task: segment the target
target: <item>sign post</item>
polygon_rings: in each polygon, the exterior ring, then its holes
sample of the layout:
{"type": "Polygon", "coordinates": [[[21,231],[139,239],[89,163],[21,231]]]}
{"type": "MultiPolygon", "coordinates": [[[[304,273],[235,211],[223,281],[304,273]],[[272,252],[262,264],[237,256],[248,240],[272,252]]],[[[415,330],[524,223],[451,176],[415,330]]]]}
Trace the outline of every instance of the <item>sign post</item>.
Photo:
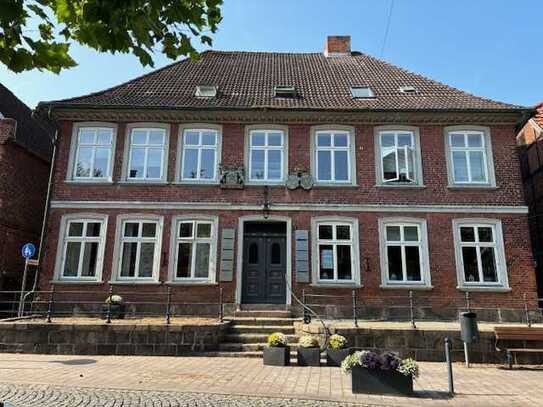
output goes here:
{"type": "Polygon", "coordinates": [[[36,248],[34,244],[30,243],[26,243],[21,250],[22,257],[25,258],[25,263],[22,283],[19,301],[18,313],[18,317],[22,317],[24,312],[24,296],[26,287],[26,283],[28,271],[28,266],[36,263],[30,259],[36,254],[36,248]]]}

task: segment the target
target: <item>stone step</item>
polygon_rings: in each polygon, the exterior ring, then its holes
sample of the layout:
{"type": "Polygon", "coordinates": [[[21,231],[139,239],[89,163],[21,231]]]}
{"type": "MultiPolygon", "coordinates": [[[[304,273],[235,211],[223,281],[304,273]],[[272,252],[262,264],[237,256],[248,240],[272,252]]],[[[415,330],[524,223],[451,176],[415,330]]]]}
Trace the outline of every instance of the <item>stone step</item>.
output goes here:
{"type": "MultiPolygon", "coordinates": [[[[266,334],[252,333],[254,334],[245,333],[240,334],[227,334],[224,339],[226,343],[245,343],[249,344],[262,343],[267,343],[268,335],[266,334]]],[[[286,335],[287,340],[289,344],[293,344],[298,342],[298,337],[295,335],[286,335]]]]}
{"type": "MultiPolygon", "coordinates": [[[[245,352],[246,351],[261,351],[268,346],[266,342],[256,343],[239,343],[226,342],[218,344],[219,351],[245,352]]],[[[295,351],[297,348],[297,343],[293,343],[288,345],[291,347],[291,351],[295,351]]]]}
{"type": "MultiPolygon", "coordinates": [[[[239,352],[235,351],[209,351],[195,354],[191,354],[191,356],[217,357],[234,358],[263,358],[263,351],[243,351],[239,352]]],[[[291,352],[291,357],[290,361],[291,365],[296,365],[297,361],[296,352],[291,352]]],[[[321,355],[321,366],[326,366],[326,358],[321,355]]]]}
{"type": "Polygon", "coordinates": [[[240,310],[243,311],[264,311],[262,310],[271,311],[289,311],[289,306],[288,306],[284,304],[283,305],[279,304],[241,304],[240,306],[240,310]]]}
{"type": "Polygon", "coordinates": [[[269,317],[265,318],[261,317],[260,318],[252,317],[241,317],[237,316],[233,317],[225,318],[226,320],[231,321],[233,327],[238,325],[242,325],[246,326],[248,325],[261,326],[291,326],[295,323],[302,320],[298,318],[285,318],[269,317]]]}
{"type": "Polygon", "coordinates": [[[243,317],[264,318],[290,318],[292,314],[290,311],[282,310],[249,310],[245,311],[244,310],[240,311],[236,311],[234,314],[235,317],[243,317]]]}
{"type": "Polygon", "coordinates": [[[258,334],[270,334],[276,332],[280,332],[287,335],[296,333],[293,326],[281,325],[240,325],[235,324],[230,329],[230,333],[235,334],[251,333],[258,334]]]}

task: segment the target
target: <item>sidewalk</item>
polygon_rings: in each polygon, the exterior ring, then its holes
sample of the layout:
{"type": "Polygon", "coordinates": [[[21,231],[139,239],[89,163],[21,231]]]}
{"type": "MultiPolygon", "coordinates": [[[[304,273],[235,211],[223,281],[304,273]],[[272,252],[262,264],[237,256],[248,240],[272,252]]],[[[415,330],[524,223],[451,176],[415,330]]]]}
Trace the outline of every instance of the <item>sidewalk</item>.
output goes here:
{"type": "Polygon", "coordinates": [[[495,366],[476,366],[468,369],[459,364],[454,365],[455,386],[458,396],[450,400],[447,395],[447,379],[445,363],[421,363],[421,374],[415,385],[417,393],[416,398],[363,395],[352,395],[350,387],[350,376],[343,375],[339,368],[290,367],[284,368],[263,366],[260,359],[192,357],[78,356],[2,354],[0,358],[0,383],[23,384],[42,384],[58,386],[87,387],[107,390],[112,389],[208,393],[338,401],[387,406],[520,406],[526,407],[543,406],[543,370],[523,368],[509,371],[495,366]]]}

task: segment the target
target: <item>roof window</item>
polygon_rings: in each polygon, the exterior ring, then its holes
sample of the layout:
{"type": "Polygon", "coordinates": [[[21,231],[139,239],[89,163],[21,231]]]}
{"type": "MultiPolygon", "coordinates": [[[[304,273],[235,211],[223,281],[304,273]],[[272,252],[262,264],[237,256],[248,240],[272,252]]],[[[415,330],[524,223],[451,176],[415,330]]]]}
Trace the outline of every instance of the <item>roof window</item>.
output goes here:
{"type": "Polygon", "coordinates": [[[297,96],[296,86],[284,85],[276,85],[278,86],[274,86],[274,95],[275,97],[288,98],[293,98],[297,96]]]}
{"type": "Polygon", "coordinates": [[[351,94],[353,98],[373,98],[376,96],[375,95],[372,89],[368,86],[352,86],[351,89],[351,94]]]}
{"type": "Polygon", "coordinates": [[[217,92],[218,88],[217,86],[207,85],[197,85],[196,88],[195,96],[197,97],[206,98],[212,98],[217,96],[217,92]]]}
{"type": "Polygon", "coordinates": [[[413,86],[401,86],[399,89],[400,92],[406,94],[412,94],[417,93],[416,88],[413,86]]]}

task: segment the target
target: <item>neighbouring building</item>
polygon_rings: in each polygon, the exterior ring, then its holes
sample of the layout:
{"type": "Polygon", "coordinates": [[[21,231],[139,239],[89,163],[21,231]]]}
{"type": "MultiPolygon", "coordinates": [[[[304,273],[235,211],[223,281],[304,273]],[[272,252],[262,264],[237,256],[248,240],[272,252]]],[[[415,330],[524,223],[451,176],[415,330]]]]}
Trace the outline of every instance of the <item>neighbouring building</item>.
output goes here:
{"type": "Polygon", "coordinates": [[[38,246],[48,182],[52,145],[51,140],[52,132],[49,124],[33,118],[30,109],[5,87],[0,84],[0,249],[0,290],[20,290],[24,264],[21,254],[21,247],[26,242],[32,242],[38,246]]]}
{"type": "Polygon", "coordinates": [[[411,290],[417,304],[437,313],[465,305],[465,293],[470,291],[472,306],[522,309],[525,294],[529,308],[537,307],[536,279],[516,141],[516,126],[528,109],[474,96],[350,49],[350,37],[328,37],[324,53],[203,52],[199,60],[183,60],[110,89],[75,98],[39,104],[41,111],[51,111],[60,131],[60,135],[41,287],[85,291],[101,301],[110,289],[130,291],[126,297],[132,304],[164,299],[165,285],[171,287],[173,302],[215,303],[221,287],[225,303],[297,305],[292,294],[334,295],[326,301],[326,312],[340,313],[340,305],[350,305],[353,289],[362,305],[403,307],[411,290]]]}
{"type": "Polygon", "coordinates": [[[518,134],[517,138],[520,150],[522,174],[524,182],[525,197],[529,208],[529,223],[533,250],[537,273],[538,289],[540,301],[543,301],[543,144],[543,102],[535,107],[533,114],[525,121],[518,134]]]}

